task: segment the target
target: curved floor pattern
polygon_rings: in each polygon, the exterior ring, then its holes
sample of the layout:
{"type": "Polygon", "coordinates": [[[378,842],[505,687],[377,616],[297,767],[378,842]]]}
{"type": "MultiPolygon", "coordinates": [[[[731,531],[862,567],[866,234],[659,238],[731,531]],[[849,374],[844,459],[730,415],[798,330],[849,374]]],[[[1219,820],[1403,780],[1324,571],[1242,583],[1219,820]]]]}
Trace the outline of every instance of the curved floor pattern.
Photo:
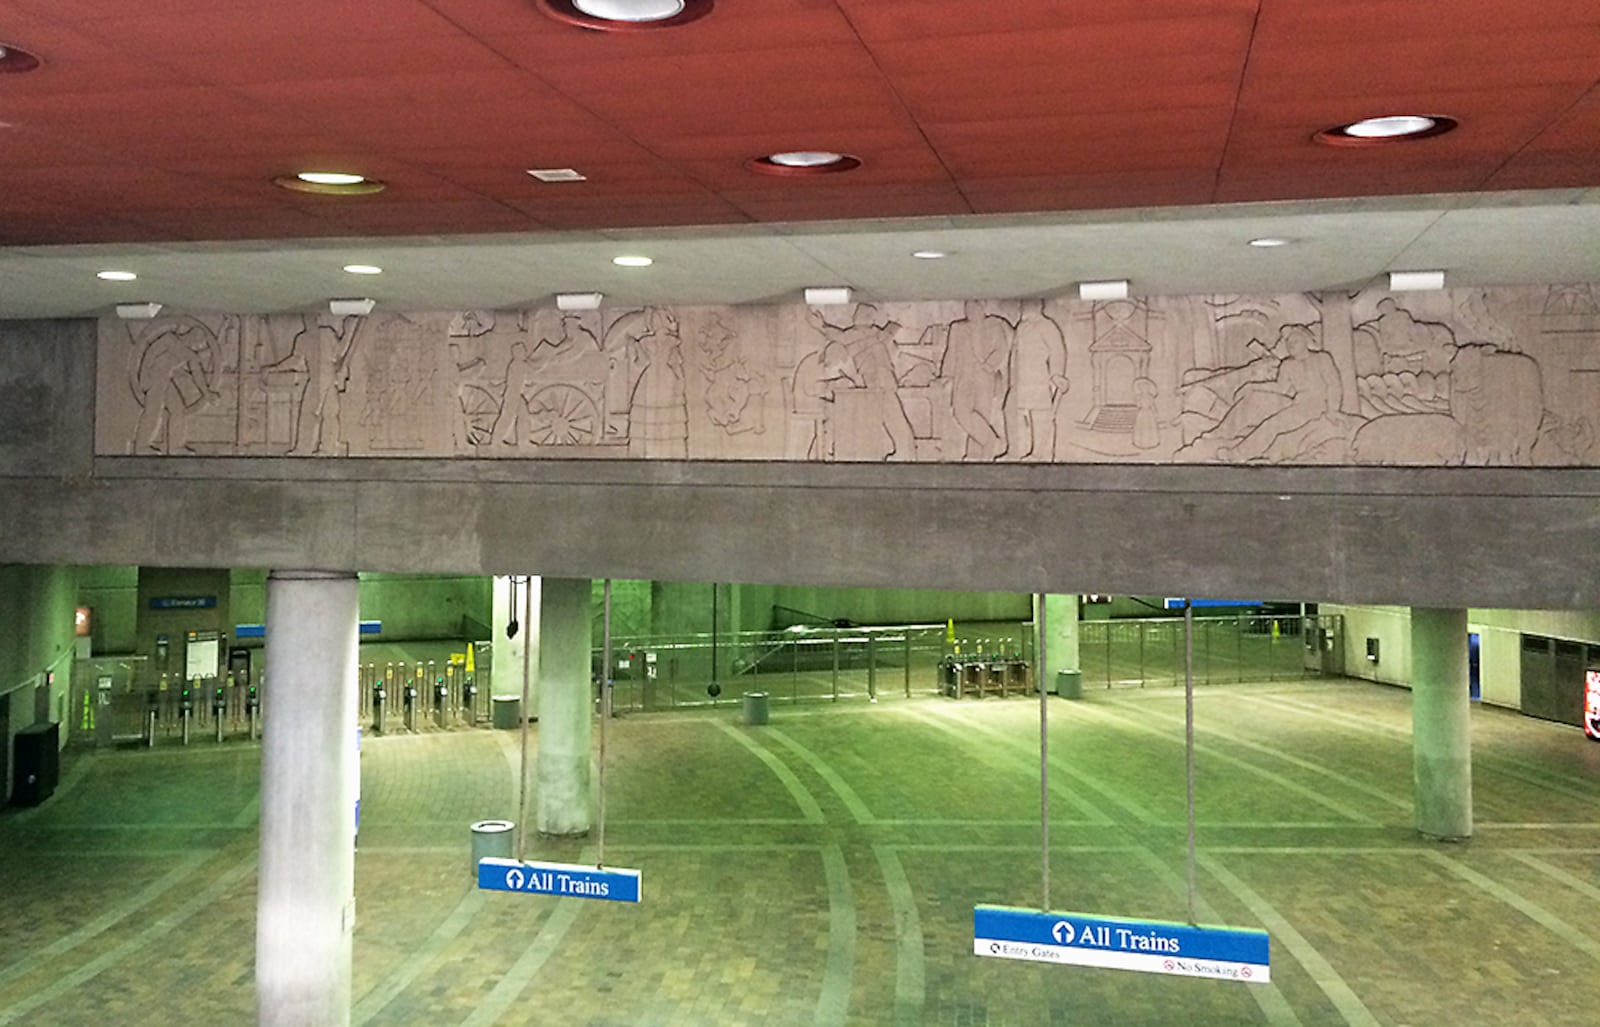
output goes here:
{"type": "MultiPolygon", "coordinates": [[[[1209,687],[1198,696],[1199,917],[1210,922],[1265,927],[1273,937],[1273,984],[1257,986],[979,959],[970,950],[972,905],[1038,903],[1038,710],[1035,701],[926,699],[864,709],[779,709],[766,727],[736,724],[737,710],[622,717],[612,727],[607,862],[642,869],[645,899],[639,906],[476,892],[467,865],[470,822],[515,814],[514,732],[397,734],[365,741],[353,1022],[361,1027],[463,1024],[687,1025],[1108,1023],[1235,1024],[1588,1023],[1586,982],[1599,970],[1600,750],[1575,731],[1484,708],[1474,708],[1476,837],[1465,845],[1428,845],[1410,827],[1409,697],[1395,690],[1347,682],[1209,687]]],[[[197,746],[68,756],[70,787],[36,810],[0,813],[0,861],[9,902],[0,924],[0,1025],[234,1023],[251,1019],[256,746],[197,746]]],[[[1110,693],[1051,705],[1052,903],[1061,909],[1179,920],[1185,905],[1181,690],[1110,693]]],[[[529,857],[581,863],[595,858],[585,842],[530,841],[529,857]]]]}

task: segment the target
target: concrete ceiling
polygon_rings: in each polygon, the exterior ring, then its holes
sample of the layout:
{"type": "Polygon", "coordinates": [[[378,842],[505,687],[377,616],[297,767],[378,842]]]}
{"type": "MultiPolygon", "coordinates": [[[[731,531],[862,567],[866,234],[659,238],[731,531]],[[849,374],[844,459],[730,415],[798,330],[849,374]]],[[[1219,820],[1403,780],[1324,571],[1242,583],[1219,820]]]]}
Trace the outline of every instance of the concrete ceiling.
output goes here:
{"type": "Polygon", "coordinates": [[[101,0],[0,0],[0,46],[38,55],[40,67],[0,77],[0,317],[97,314],[122,299],[154,299],[185,310],[291,311],[351,293],[406,307],[519,306],[560,291],[601,289],[618,301],[738,302],[787,297],[806,284],[851,284],[877,300],[1054,293],[1083,278],[1129,277],[1143,293],[1321,288],[1359,284],[1387,269],[1445,267],[1459,284],[1594,279],[1600,156],[1600,6],[1591,1],[1227,0],[717,0],[707,17],[675,28],[630,33],[581,30],[547,15],[544,0],[156,0],[113,9],[101,0]],[[1446,135],[1381,147],[1329,147],[1312,141],[1317,131],[1372,115],[1447,114],[1461,125],[1446,135]],[[861,158],[855,172],[800,178],[752,174],[750,159],[790,149],[830,149],[861,158]],[[371,197],[314,196],[275,188],[273,178],[309,169],[361,172],[388,185],[371,197]],[[648,247],[657,266],[630,276],[608,264],[619,246],[648,247]],[[337,270],[348,259],[385,265],[381,279],[355,282],[337,270]],[[576,167],[588,181],[543,185],[526,170],[576,167]],[[91,273],[114,263],[140,272],[139,282],[110,287],[91,273]],[[1263,233],[1295,237],[1297,246],[1259,253],[1242,244],[1263,233]],[[911,261],[912,248],[950,249],[947,261],[911,261]]]}

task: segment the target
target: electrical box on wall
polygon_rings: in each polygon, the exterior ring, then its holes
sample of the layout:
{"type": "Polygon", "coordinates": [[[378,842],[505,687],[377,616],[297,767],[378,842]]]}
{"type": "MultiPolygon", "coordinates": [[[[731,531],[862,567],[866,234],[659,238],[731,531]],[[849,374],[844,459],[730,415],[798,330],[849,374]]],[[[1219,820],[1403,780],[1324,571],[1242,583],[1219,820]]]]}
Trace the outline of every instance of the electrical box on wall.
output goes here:
{"type": "Polygon", "coordinates": [[[1379,662],[1379,639],[1375,637],[1368,637],[1366,640],[1366,659],[1373,664],[1379,662]]]}

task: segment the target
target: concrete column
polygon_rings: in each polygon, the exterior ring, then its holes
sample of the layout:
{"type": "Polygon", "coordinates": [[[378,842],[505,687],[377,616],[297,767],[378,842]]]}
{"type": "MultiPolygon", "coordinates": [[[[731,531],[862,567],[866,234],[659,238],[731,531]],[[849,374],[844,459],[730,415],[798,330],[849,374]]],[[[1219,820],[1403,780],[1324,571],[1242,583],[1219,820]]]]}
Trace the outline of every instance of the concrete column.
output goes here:
{"type": "Polygon", "coordinates": [[[1465,839],[1472,835],[1472,822],[1467,610],[1463,609],[1411,609],[1412,702],[1416,825],[1422,836],[1437,839],[1465,839]]]}
{"type": "Polygon", "coordinates": [[[259,872],[255,984],[259,1024],[269,1027],[309,1024],[342,1025],[350,1023],[355,823],[358,769],[356,750],[359,616],[358,582],[356,574],[274,571],[266,584],[266,665],[269,678],[264,696],[259,872]]]}
{"type": "MultiPolygon", "coordinates": [[[[1041,603],[1044,607],[1047,638],[1043,639],[1046,665],[1037,668],[1037,679],[1042,687],[1051,690],[1055,688],[1055,675],[1058,670],[1081,670],[1079,643],[1079,598],[1076,594],[1068,595],[1034,595],[1034,621],[1037,631],[1041,603]]],[[[1040,640],[1036,637],[1036,647],[1040,640]]]]}
{"type": "Polygon", "coordinates": [[[585,835],[591,827],[590,791],[592,702],[591,669],[591,582],[586,579],[542,579],[538,681],[537,828],[541,834],[565,836],[585,835]]]}

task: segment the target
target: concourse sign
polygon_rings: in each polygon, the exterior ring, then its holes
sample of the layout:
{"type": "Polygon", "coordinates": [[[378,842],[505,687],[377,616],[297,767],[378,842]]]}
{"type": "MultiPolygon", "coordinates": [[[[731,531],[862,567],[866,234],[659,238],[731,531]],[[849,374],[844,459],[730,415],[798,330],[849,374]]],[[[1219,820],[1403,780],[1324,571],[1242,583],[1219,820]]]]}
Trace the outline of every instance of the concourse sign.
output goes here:
{"type": "Polygon", "coordinates": [[[974,951],[977,956],[1044,962],[1257,983],[1269,982],[1269,939],[1266,931],[1139,920],[1074,913],[1051,913],[995,906],[976,906],[974,913],[974,951]]]}
{"type": "Polygon", "coordinates": [[[520,861],[486,856],[478,862],[478,887],[482,889],[636,903],[640,901],[641,874],[635,869],[596,868],[592,866],[557,863],[520,861]]]}

